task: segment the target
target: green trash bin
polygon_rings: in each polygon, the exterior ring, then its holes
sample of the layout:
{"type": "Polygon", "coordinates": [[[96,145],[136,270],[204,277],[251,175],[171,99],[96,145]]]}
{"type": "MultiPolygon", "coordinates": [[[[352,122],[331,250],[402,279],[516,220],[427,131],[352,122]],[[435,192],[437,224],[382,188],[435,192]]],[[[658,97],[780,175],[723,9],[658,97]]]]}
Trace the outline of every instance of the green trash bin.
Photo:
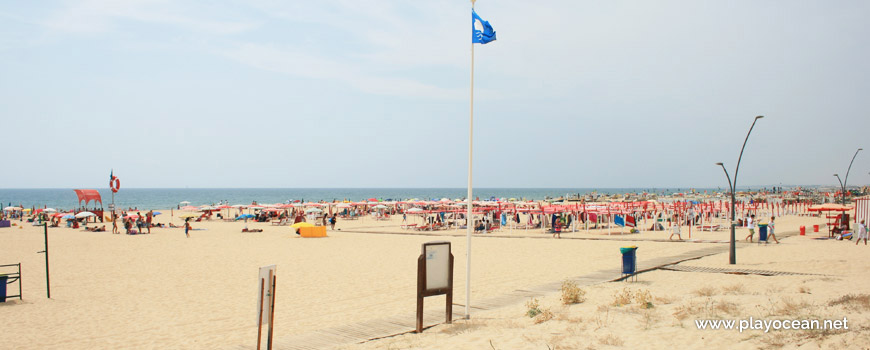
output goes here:
{"type": "Polygon", "coordinates": [[[6,300],[7,293],[6,293],[8,276],[4,275],[0,275],[0,302],[5,302],[6,300]]]}
{"type": "Polygon", "coordinates": [[[636,254],[637,246],[631,247],[621,247],[620,251],[622,254],[622,273],[628,275],[636,273],[636,254]]]}

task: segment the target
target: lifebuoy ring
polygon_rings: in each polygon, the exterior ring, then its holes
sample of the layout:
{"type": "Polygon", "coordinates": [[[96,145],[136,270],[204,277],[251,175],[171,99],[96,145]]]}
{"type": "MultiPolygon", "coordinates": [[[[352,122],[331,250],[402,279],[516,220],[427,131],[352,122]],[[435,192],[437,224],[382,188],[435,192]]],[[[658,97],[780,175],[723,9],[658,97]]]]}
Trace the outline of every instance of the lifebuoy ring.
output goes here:
{"type": "Polygon", "coordinates": [[[119,178],[113,176],[111,183],[110,182],[111,189],[113,193],[117,193],[120,188],[120,182],[119,178]]]}

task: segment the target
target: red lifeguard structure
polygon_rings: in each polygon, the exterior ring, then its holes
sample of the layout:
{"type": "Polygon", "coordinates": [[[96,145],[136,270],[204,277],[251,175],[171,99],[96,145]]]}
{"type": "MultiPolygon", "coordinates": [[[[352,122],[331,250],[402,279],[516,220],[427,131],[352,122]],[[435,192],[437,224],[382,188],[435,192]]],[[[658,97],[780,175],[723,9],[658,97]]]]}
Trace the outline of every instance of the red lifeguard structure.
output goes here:
{"type": "Polygon", "coordinates": [[[83,211],[89,211],[95,214],[99,218],[102,223],[103,219],[103,212],[102,201],[100,193],[96,190],[92,189],[73,189],[78,198],[79,208],[76,212],[83,211]],[[94,203],[94,208],[89,210],[87,206],[92,200],[94,203]],[[100,205],[99,209],[97,209],[96,204],[99,203],[100,205]]]}

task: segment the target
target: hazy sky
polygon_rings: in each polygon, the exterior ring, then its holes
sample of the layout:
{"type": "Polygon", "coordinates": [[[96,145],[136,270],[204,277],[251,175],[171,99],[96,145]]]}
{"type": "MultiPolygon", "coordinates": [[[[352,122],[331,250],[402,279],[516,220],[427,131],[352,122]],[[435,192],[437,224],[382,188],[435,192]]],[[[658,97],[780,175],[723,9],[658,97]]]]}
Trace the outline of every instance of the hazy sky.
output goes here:
{"type": "MultiPolygon", "coordinates": [[[[3,152],[0,188],[105,187],[112,167],[126,187],[465,187],[468,138],[471,20],[469,1],[97,1],[7,1],[0,3],[0,140],[3,152]]],[[[714,163],[723,160],[732,172],[747,130],[756,115],[764,115],[750,137],[741,166],[738,185],[837,184],[832,173],[844,174],[856,149],[861,147],[848,183],[870,184],[870,32],[869,1],[547,1],[479,0],[475,10],[497,30],[498,41],[475,47],[475,187],[727,187],[724,174],[714,163]]]]}

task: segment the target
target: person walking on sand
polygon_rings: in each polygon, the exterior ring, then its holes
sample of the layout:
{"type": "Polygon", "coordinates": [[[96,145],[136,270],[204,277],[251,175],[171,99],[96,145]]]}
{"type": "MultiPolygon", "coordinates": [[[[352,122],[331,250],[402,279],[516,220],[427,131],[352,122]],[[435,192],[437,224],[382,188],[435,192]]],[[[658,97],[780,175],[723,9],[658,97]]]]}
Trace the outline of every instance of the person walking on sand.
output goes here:
{"type": "Polygon", "coordinates": [[[675,219],[674,222],[671,228],[672,233],[669,237],[669,240],[672,240],[673,236],[676,235],[680,241],[682,240],[679,221],[678,223],[675,219]]]}
{"type": "Polygon", "coordinates": [[[768,233],[769,231],[768,237],[773,240],[778,244],[780,243],[777,239],[774,233],[774,223],[775,217],[771,216],[770,221],[768,225],[768,233]]]}
{"type": "Polygon", "coordinates": [[[751,244],[753,237],[755,233],[755,226],[754,220],[755,216],[753,213],[747,220],[747,226],[749,230],[749,235],[744,239],[750,241],[751,244]]]}
{"type": "Polygon", "coordinates": [[[856,241],[856,247],[862,238],[863,239],[864,239],[865,246],[867,245],[868,235],[868,230],[864,219],[862,219],[859,224],[858,227],[858,238],[856,241]]]}
{"type": "Polygon", "coordinates": [[[118,218],[116,213],[114,211],[112,214],[113,232],[113,234],[119,234],[119,231],[117,221],[118,218]]]}
{"type": "Polygon", "coordinates": [[[557,221],[553,228],[553,238],[561,238],[561,234],[562,228],[561,222],[557,221]]]}
{"type": "Polygon", "coordinates": [[[189,222],[189,218],[187,219],[185,219],[185,223],[184,228],[186,237],[189,238],[189,231],[192,229],[189,222]]]}

